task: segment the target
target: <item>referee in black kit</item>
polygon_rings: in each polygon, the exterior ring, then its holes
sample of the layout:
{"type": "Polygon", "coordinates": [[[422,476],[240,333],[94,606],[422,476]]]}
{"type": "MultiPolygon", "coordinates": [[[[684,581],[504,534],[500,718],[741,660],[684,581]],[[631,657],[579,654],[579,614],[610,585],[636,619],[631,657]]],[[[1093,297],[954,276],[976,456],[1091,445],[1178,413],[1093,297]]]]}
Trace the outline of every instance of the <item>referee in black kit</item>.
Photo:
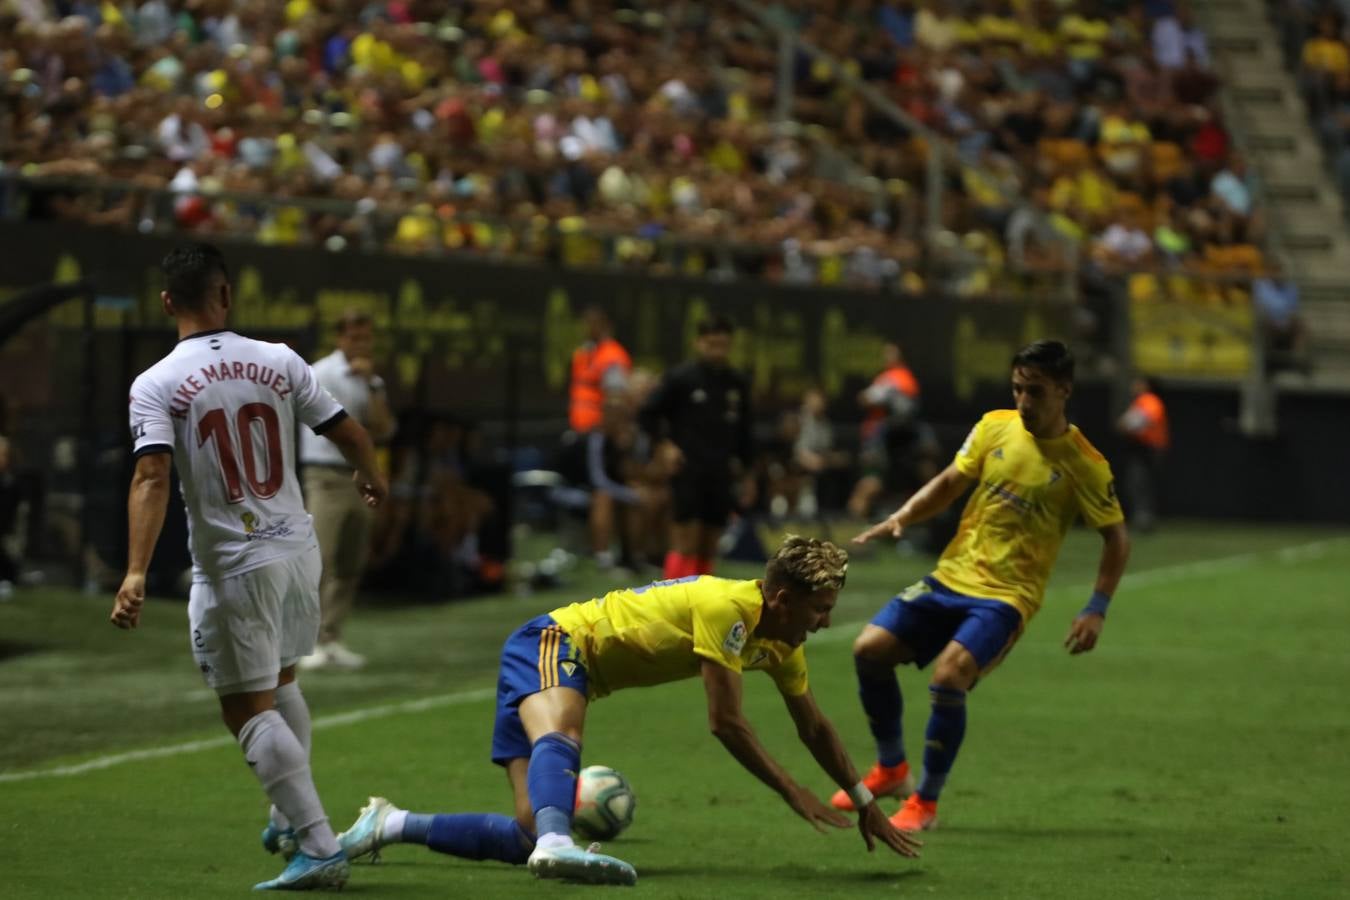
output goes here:
{"type": "Polygon", "coordinates": [[[640,425],[656,441],[661,441],[659,452],[673,462],[672,492],[673,520],[671,547],[664,561],[663,577],[674,578],[711,573],[717,545],[733,506],[733,487],[739,473],[749,471],[752,452],[751,422],[748,380],[732,368],[729,361],[733,330],[730,320],[717,315],[697,325],[696,358],[670,369],[640,411],[640,425]]]}

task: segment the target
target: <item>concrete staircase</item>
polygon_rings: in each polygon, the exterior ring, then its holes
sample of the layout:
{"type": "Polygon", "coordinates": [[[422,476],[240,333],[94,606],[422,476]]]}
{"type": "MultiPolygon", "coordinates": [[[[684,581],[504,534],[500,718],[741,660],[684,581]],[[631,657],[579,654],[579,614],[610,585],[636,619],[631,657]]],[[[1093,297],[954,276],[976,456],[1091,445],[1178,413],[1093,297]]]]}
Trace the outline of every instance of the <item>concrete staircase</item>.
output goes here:
{"type": "Polygon", "coordinates": [[[1350,232],[1342,199],[1327,171],[1321,148],[1292,73],[1286,67],[1277,30],[1270,24],[1264,0],[1194,0],[1200,23],[1208,35],[1215,68],[1222,80],[1224,111],[1231,130],[1248,156],[1250,168],[1258,177],[1272,245],[1285,259],[1291,273],[1300,286],[1316,385],[1350,387],[1350,232]]]}

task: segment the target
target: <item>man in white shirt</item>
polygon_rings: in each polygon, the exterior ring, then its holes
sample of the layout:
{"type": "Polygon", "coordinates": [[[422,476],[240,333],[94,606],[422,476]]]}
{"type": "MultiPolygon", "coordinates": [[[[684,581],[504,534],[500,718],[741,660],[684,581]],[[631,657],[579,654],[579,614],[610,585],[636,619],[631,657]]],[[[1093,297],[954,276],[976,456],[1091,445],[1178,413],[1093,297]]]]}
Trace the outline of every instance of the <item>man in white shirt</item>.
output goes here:
{"type": "Polygon", "coordinates": [[[173,250],[163,261],[167,289],[160,295],[166,313],[176,319],[179,341],[173,351],[134,380],[130,393],[130,417],[136,467],[130,490],[128,568],[109,620],[123,630],[136,628],[145,602],[145,578],[168,504],[170,466],[176,462],[188,519],[194,578],[188,608],[193,655],[209,686],[217,692],[223,717],[273,805],[263,847],[290,860],[279,877],[255,886],[262,890],[341,887],[350,869],[324,813],[309,767],[310,714],[295,678],[295,662],[312,651],[318,628],[319,552],[295,475],[295,430],[298,423],[329,436],[355,471],[355,490],[367,505],[375,506],[388,494],[367,433],[316,382],[308,365],[288,346],[247,339],[225,328],[232,295],[224,260],[216,247],[189,243],[173,250]]]}
{"type": "MultiPolygon", "coordinates": [[[[359,669],[366,659],[341,643],[343,624],[351,613],[369,554],[373,521],[372,512],[351,490],[350,469],[339,446],[326,437],[302,430],[300,448],[306,501],[313,518],[322,558],[321,596],[322,616],[318,647],[299,663],[302,671],[328,667],[359,669]]],[[[382,380],[373,370],[373,320],[367,312],[349,309],[338,321],[337,349],[312,365],[317,383],[337,400],[345,410],[366,428],[377,443],[389,439],[394,429],[382,380]]]]}

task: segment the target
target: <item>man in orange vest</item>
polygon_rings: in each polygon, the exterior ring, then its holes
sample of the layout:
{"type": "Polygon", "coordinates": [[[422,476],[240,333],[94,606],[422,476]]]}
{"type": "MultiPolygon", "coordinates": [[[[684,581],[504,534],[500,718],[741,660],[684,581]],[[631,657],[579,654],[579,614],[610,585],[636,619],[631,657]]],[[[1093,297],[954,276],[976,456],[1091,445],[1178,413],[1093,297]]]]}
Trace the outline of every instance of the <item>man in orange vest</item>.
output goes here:
{"type": "Polygon", "coordinates": [[[603,419],[603,408],[606,395],[616,394],[624,389],[632,366],[629,354],[619,342],[613,338],[611,324],[607,314],[600,307],[590,306],[584,314],[588,338],[572,354],[569,413],[569,428],[581,435],[599,427],[603,419]]]}
{"type": "Polygon", "coordinates": [[[1125,435],[1128,448],[1124,468],[1124,477],[1126,508],[1131,520],[1131,527],[1143,532],[1151,531],[1155,527],[1157,518],[1157,487],[1162,461],[1170,444],[1170,433],[1165,407],[1150,379],[1138,375],[1132,384],[1133,402],[1117,422],[1118,430],[1125,435]]]}
{"type": "Polygon", "coordinates": [[[861,433],[860,459],[862,477],[855,487],[848,504],[851,514],[859,518],[868,518],[873,503],[882,492],[889,467],[888,440],[891,427],[907,424],[916,418],[920,388],[915,376],[905,363],[901,349],[895,341],[883,344],[883,369],[859,395],[858,402],[865,410],[861,433]]]}

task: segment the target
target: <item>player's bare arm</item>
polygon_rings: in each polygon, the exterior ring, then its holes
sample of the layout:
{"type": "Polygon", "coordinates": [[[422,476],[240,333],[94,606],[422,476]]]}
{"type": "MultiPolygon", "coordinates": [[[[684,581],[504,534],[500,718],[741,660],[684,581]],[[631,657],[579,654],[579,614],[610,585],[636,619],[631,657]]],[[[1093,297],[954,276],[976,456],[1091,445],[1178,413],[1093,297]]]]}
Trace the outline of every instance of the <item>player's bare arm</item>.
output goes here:
{"type": "MultiPolygon", "coordinates": [[[[799,696],[784,696],[785,703],[797,729],[799,737],[825,772],[847,791],[852,790],[859,784],[859,776],[832,724],[819,708],[811,692],[808,690],[799,696]]],[[[859,807],[858,827],[869,851],[873,851],[876,838],[896,852],[906,856],[917,856],[921,843],[908,834],[893,827],[874,798],[859,807]]]]}
{"type": "Polygon", "coordinates": [[[354,480],[367,505],[373,507],[378,506],[388,494],[387,480],[380,471],[374,455],[374,447],[369,432],[351,417],[347,417],[323,434],[338,446],[345,458],[355,469],[354,480]]]}
{"type": "Polygon", "coordinates": [[[1090,651],[1096,646],[1104,626],[1106,604],[1115,593],[1124,571],[1130,552],[1128,533],[1124,523],[1120,522],[1098,529],[1104,541],[1092,598],[1087,606],[1074,619],[1064,643],[1072,655],[1090,651]]]}
{"type": "Polygon", "coordinates": [[[702,664],[702,674],[708,701],[709,726],[712,732],[741,764],[765,784],[780,794],[793,810],[822,832],[829,826],[847,829],[850,820],[826,805],[806,789],[796,784],[782,767],[767,752],[744,717],[742,710],[742,675],[706,659],[702,664]]]}
{"type": "Polygon", "coordinates": [[[966,476],[953,463],[928,482],[899,509],[884,520],[870,527],[853,538],[854,543],[862,544],[876,537],[887,536],[897,539],[901,536],[905,527],[923,522],[939,514],[964,494],[973,483],[973,479],[966,476]]]}
{"type": "Polygon", "coordinates": [[[138,460],[131,484],[128,501],[129,545],[127,572],[116,596],[110,619],[112,624],[125,630],[137,627],[145,595],[145,578],[164,520],[169,496],[172,456],[168,451],[143,454],[138,460]]]}

